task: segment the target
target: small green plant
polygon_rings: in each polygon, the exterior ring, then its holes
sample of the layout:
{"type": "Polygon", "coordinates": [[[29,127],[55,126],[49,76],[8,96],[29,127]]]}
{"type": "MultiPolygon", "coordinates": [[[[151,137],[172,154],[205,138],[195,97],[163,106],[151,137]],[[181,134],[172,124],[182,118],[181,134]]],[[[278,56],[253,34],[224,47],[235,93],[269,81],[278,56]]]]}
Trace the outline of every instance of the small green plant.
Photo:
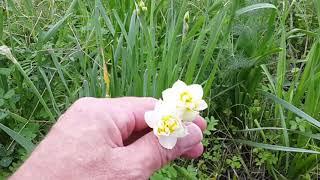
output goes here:
{"type": "Polygon", "coordinates": [[[167,166],[163,168],[151,176],[153,177],[149,178],[152,180],[175,180],[184,179],[193,180],[197,179],[196,176],[197,175],[196,170],[191,166],[186,167],[188,168],[181,167],[177,165],[167,165],[167,166]]]}
{"type": "Polygon", "coordinates": [[[259,148],[254,148],[253,151],[254,155],[255,153],[256,159],[255,157],[255,162],[257,166],[262,166],[264,164],[271,165],[275,165],[278,161],[278,159],[275,154],[274,154],[269,151],[259,148]]]}
{"type": "Polygon", "coordinates": [[[238,156],[234,156],[230,159],[227,159],[226,162],[232,169],[240,169],[241,167],[241,161],[240,163],[241,158],[238,156]]]}
{"type": "Polygon", "coordinates": [[[213,116],[209,117],[211,118],[207,117],[205,119],[207,122],[207,127],[204,133],[205,136],[202,142],[204,146],[208,146],[209,144],[212,133],[217,130],[216,127],[218,124],[218,120],[216,120],[213,116]]]}
{"type": "Polygon", "coordinates": [[[306,127],[308,126],[307,120],[306,122],[304,119],[297,117],[296,116],[295,121],[291,121],[289,122],[290,124],[290,129],[293,130],[301,130],[299,131],[304,132],[306,131],[306,127]]]}

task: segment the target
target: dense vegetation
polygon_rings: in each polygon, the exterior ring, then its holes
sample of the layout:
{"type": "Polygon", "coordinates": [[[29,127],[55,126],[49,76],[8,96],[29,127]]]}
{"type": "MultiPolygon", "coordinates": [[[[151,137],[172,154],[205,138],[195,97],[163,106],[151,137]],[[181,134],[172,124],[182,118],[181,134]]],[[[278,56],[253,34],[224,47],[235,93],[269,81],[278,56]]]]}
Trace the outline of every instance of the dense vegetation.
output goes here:
{"type": "Polygon", "coordinates": [[[148,96],[159,97],[162,90],[172,85],[179,78],[188,83],[198,83],[203,85],[209,108],[203,115],[207,118],[208,126],[203,143],[207,149],[202,157],[196,160],[178,160],[155,174],[151,179],[206,179],[211,178],[246,179],[317,179],[319,175],[319,155],[320,99],[320,45],[319,40],[320,4],[318,0],[151,0],[145,2],[130,0],[67,0],[63,1],[47,0],[0,0],[0,45],[0,59],[0,179],[8,176],[18,168],[39,141],[43,138],[57,118],[78,98],[86,96],[100,97],[139,96],[148,96]]]}

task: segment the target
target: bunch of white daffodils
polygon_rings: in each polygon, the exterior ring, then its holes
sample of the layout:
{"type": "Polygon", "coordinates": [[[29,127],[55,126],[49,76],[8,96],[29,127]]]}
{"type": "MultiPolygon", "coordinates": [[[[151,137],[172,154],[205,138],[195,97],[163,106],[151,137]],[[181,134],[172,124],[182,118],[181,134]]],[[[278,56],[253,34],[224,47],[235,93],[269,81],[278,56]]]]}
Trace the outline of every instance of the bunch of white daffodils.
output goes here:
{"type": "Polygon", "coordinates": [[[149,127],[153,128],[153,132],[158,138],[160,143],[164,148],[171,149],[176,145],[177,139],[186,136],[188,133],[185,126],[187,122],[191,122],[198,116],[199,112],[207,108],[207,104],[202,98],[203,94],[203,90],[201,86],[197,84],[187,85],[179,80],[174,83],[173,87],[166,90],[162,92],[163,101],[161,99],[156,103],[154,111],[149,111],[145,113],[145,120],[149,127]]]}

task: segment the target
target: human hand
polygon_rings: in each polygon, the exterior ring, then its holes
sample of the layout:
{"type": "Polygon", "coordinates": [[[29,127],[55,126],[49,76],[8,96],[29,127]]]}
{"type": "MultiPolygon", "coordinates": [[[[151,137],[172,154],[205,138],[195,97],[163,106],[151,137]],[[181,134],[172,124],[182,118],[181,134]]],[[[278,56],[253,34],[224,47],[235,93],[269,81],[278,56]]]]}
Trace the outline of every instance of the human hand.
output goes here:
{"type": "Polygon", "coordinates": [[[151,176],[153,172],[162,167],[169,162],[181,156],[189,158],[197,158],[203,153],[202,136],[202,132],[206,127],[206,123],[202,117],[197,117],[195,121],[187,126],[189,134],[179,140],[175,147],[171,150],[167,150],[160,145],[157,138],[144,121],[144,113],[154,108],[156,100],[152,98],[144,98],[127,97],[123,98],[105,99],[87,98],[83,98],[77,101],[63,114],[52,128],[45,139],[42,141],[29,158],[10,179],[110,179],[114,178],[119,179],[147,179],[151,176]]]}

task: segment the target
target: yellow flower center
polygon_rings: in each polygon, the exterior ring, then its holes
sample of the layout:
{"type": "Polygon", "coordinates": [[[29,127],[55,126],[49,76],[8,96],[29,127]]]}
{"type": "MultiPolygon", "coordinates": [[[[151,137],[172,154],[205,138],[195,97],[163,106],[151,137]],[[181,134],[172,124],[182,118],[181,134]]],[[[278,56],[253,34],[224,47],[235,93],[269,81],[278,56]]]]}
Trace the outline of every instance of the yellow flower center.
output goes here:
{"type": "Polygon", "coordinates": [[[159,135],[167,135],[173,133],[178,127],[178,119],[175,117],[171,115],[167,115],[167,116],[162,117],[161,122],[161,126],[159,126],[157,130],[159,135]]]}
{"type": "Polygon", "coordinates": [[[185,91],[181,93],[180,96],[180,101],[184,102],[184,103],[188,104],[192,103],[193,99],[192,95],[188,92],[186,91],[185,91]]]}

